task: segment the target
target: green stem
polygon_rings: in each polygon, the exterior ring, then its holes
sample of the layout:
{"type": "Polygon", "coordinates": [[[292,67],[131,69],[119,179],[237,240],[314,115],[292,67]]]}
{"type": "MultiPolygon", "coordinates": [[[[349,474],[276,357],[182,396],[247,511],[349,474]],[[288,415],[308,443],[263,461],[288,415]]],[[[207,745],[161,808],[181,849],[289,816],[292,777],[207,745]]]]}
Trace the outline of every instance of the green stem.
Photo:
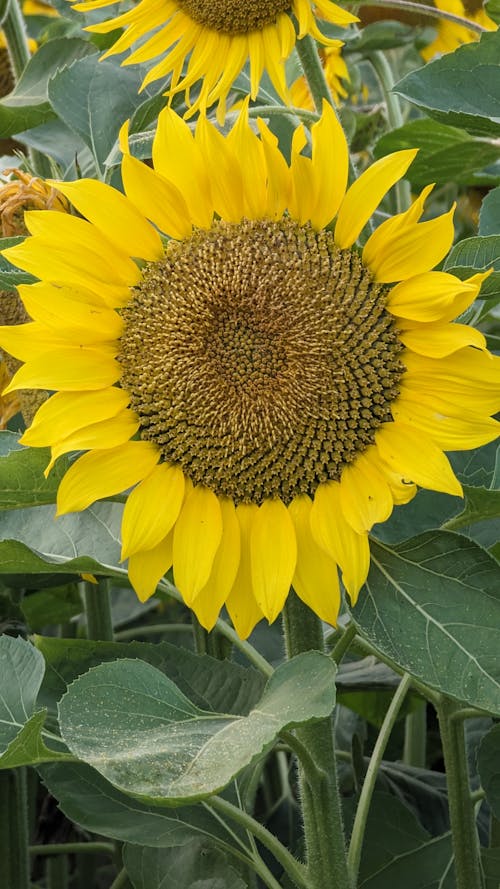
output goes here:
{"type": "Polygon", "coordinates": [[[109,581],[105,579],[100,579],[97,584],[90,582],[84,582],[83,587],[88,639],[103,641],[113,641],[113,628],[111,612],[109,589],[109,581]]]}
{"type": "Polygon", "coordinates": [[[401,9],[407,11],[414,12],[434,18],[442,19],[465,27],[479,35],[488,31],[488,29],[468,19],[443,10],[436,7],[427,5],[413,0],[344,0],[344,2],[354,4],[358,7],[363,6],[387,7],[401,9]]]}
{"type": "Polygon", "coordinates": [[[193,612],[191,614],[191,621],[195,647],[195,651],[200,655],[206,654],[218,660],[223,660],[231,654],[225,650],[227,643],[225,639],[218,634],[216,630],[209,632],[201,625],[193,612]]]}
{"type": "Polygon", "coordinates": [[[294,106],[272,105],[260,105],[249,109],[249,117],[254,118],[278,116],[286,115],[298,118],[308,125],[312,125],[320,119],[320,114],[317,112],[299,108],[294,106]]]}
{"type": "Polygon", "coordinates": [[[26,783],[26,768],[19,768],[10,770],[0,771],[0,846],[2,874],[5,886],[9,889],[29,889],[30,883],[30,864],[28,852],[28,813],[26,783]]]}
{"type": "Polygon", "coordinates": [[[495,815],[491,814],[490,817],[489,846],[491,848],[496,848],[500,847],[500,821],[495,815]]]}
{"type": "Polygon", "coordinates": [[[406,716],[403,761],[407,765],[413,766],[419,768],[425,768],[426,760],[427,712],[425,702],[418,709],[406,716]]]}
{"type": "Polygon", "coordinates": [[[129,882],[127,873],[124,867],[119,873],[111,885],[109,889],[125,889],[130,885],[129,882]]]}
{"type": "MultiPolygon", "coordinates": [[[[312,886],[316,889],[323,889],[327,886],[334,886],[338,889],[349,889],[351,883],[348,872],[342,813],[337,778],[333,728],[331,719],[327,718],[296,729],[294,733],[299,742],[308,752],[310,761],[314,764],[314,769],[308,768],[304,760],[299,760],[299,781],[308,870],[312,886]]],[[[291,590],[284,611],[284,631],[287,654],[289,658],[308,650],[325,650],[321,621],[291,590]]]]}
{"type": "MultiPolygon", "coordinates": [[[[220,797],[213,797],[206,802],[206,806],[226,818],[230,818],[244,828],[270,851],[292,881],[300,889],[313,889],[313,884],[309,883],[304,866],[296,860],[281,842],[259,822],[246,812],[228,801],[220,797]]],[[[338,889],[343,889],[339,885],[338,889]]]]}
{"type": "Polygon", "coordinates": [[[87,843],[83,842],[79,843],[78,842],[63,844],[55,844],[33,845],[29,847],[29,854],[36,856],[44,856],[78,854],[84,853],[91,854],[107,854],[114,855],[115,851],[114,845],[110,843],[96,841],[87,843]]]}
{"type": "Polygon", "coordinates": [[[351,622],[343,631],[341,636],[332,649],[330,655],[333,660],[339,665],[350,646],[356,635],[357,630],[355,625],[351,622]]]}
{"type": "MultiPolygon", "coordinates": [[[[392,92],[394,81],[392,70],[385,53],[381,51],[373,51],[368,57],[376,74],[381,86],[387,110],[388,119],[391,131],[402,126],[404,122],[401,110],[400,102],[398,96],[392,92]]],[[[411,193],[409,181],[399,180],[395,187],[397,202],[397,209],[400,214],[411,205],[411,193]]]]}
{"type": "Polygon", "coordinates": [[[395,693],[385,716],[372,753],[361,792],[357,808],[352,831],[348,857],[348,862],[353,884],[357,886],[357,881],[365,830],[370,806],[381,762],[391,733],[408,690],[412,681],[412,677],[405,673],[395,693]]]}
{"type": "Polygon", "coordinates": [[[451,718],[459,708],[458,704],[442,695],[437,709],[447,780],[449,809],[452,834],[456,883],[457,889],[482,889],[482,882],[479,857],[479,844],[475,820],[474,803],[471,797],[467,762],[464,727],[463,722],[451,718]]]}
{"type": "Polygon", "coordinates": [[[68,864],[66,856],[59,855],[53,858],[48,858],[46,864],[46,871],[47,889],[67,889],[68,885],[68,864]]]}
{"type": "MultiPolygon", "coordinates": [[[[307,35],[296,42],[296,49],[317,111],[321,116],[324,99],[330,104],[338,117],[334,100],[327,82],[319,54],[316,42],[310,35],[307,35]]],[[[357,175],[356,170],[351,157],[349,153],[349,182],[355,181],[357,175]]]]}

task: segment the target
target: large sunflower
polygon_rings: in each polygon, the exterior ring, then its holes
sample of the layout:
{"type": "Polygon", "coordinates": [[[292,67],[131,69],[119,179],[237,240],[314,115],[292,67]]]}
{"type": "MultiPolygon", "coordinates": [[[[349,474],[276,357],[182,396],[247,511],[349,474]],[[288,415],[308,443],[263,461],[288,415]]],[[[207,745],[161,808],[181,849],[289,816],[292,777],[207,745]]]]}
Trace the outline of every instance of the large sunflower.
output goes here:
{"type": "Polygon", "coordinates": [[[3,255],[42,280],[18,288],[32,323],[0,329],[0,344],[25,362],[5,391],[37,386],[57,391],[40,409],[21,441],[30,446],[51,446],[53,460],[65,452],[84,450],[64,476],[58,495],[58,514],[83,510],[95,501],[131,489],[123,512],[122,539],[131,581],[142,601],[148,598],[172,563],[176,586],[204,626],[211,629],[224,602],[240,636],[245,638],[262,616],[274,621],[291,587],[322,619],[334,624],[340,601],[337,565],[354,603],[369,568],[368,530],[414,496],[417,485],[460,496],[462,490],[443,451],[476,447],[495,438],[499,424],[489,416],[499,407],[499,360],[487,353],[482,333],[451,321],[476,299],[484,274],[462,281],[448,273],[430,271],[449,250],[453,234],[452,212],[420,223],[429,186],[407,211],[381,223],[360,252],[355,241],[385,193],[406,171],[416,152],[403,150],[375,162],[346,192],[348,158],[346,141],[332,109],[325,105],[321,119],[312,127],[312,158],[303,155],[307,135],[301,126],[294,134],[290,166],[286,163],[268,126],[259,121],[260,137],[253,132],[243,112],[226,138],[202,117],[194,133],[170,108],[161,112],[153,148],[154,170],[130,155],[122,132],[124,195],[93,179],[56,185],[86,219],[49,211],[25,214],[31,237],[3,255]]]}
{"type": "MultiPolygon", "coordinates": [[[[169,95],[188,90],[201,81],[197,98],[190,109],[191,113],[219,102],[219,119],[224,117],[227,96],[234,82],[249,59],[250,65],[250,97],[256,97],[263,72],[267,72],[277,92],[286,103],[290,102],[285,76],[284,62],[293,50],[297,38],[310,34],[324,45],[340,46],[339,41],[326,37],[318,27],[315,16],[344,27],[358,19],[330,0],[193,0],[140,0],[137,6],[119,16],[89,27],[94,32],[105,33],[124,27],[124,32],[103,57],[129,50],[136,42],[141,44],[123,61],[126,65],[149,61],[162,55],[161,60],[151,68],[142,86],[161,78],[170,77],[169,95]],[[298,36],[291,17],[298,21],[298,36]]],[[[114,4],[116,0],[87,0],[74,6],[77,10],[88,11],[114,4]]]]}

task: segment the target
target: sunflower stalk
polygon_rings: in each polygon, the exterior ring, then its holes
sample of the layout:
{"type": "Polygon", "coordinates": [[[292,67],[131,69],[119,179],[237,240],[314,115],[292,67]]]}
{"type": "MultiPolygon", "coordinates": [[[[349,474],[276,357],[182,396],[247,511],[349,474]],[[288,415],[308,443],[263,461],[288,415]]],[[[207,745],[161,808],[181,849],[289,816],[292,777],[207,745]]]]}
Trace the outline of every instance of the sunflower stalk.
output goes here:
{"type": "Polygon", "coordinates": [[[0,771],[0,850],[4,885],[10,889],[29,889],[30,885],[29,853],[28,848],[28,809],[26,779],[26,767],[16,769],[0,771]]]}
{"type": "Polygon", "coordinates": [[[479,846],[474,807],[474,801],[471,797],[463,721],[454,719],[454,714],[460,709],[460,705],[443,695],[437,707],[440,731],[447,781],[449,810],[452,833],[456,885],[457,889],[482,889],[483,885],[480,866],[479,846]]]}
{"type": "Polygon", "coordinates": [[[97,583],[89,582],[84,582],[83,589],[88,639],[103,641],[113,641],[113,627],[111,611],[109,587],[109,581],[105,580],[101,580],[97,583]]]}
{"type": "MultiPolygon", "coordinates": [[[[344,829],[337,778],[334,736],[332,720],[328,718],[304,726],[295,730],[296,737],[308,752],[307,760],[299,759],[299,781],[308,872],[312,886],[317,889],[332,885],[339,889],[351,889],[352,885],[348,871],[344,829]]],[[[313,650],[325,651],[325,647],[321,621],[291,590],[284,611],[284,632],[286,651],[289,658],[306,651],[313,650]]]]}
{"type": "MultiPolygon", "coordinates": [[[[394,86],[394,77],[386,53],[379,51],[374,51],[369,56],[369,60],[379,81],[385,101],[390,129],[394,130],[403,126],[404,121],[398,96],[392,91],[394,86]]],[[[403,179],[397,182],[395,186],[397,209],[398,213],[404,212],[411,205],[411,196],[410,183],[403,179]]]]}

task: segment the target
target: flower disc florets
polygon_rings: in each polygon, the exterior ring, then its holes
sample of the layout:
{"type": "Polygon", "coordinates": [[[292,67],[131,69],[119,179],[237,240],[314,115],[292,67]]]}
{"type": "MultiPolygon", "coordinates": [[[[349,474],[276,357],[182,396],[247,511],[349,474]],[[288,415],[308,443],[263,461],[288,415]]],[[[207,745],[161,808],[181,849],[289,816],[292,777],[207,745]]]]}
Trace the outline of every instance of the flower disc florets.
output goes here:
{"type": "Polygon", "coordinates": [[[178,0],[178,6],[195,21],[213,30],[232,34],[247,33],[256,30],[262,30],[266,25],[274,24],[280,14],[290,9],[290,0],[253,0],[249,3],[244,0],[178,0]]]}
{"type": "Polygon", "coordinates": [[[340,478],[342,468],[374,442],[375,431],[392,417],[390,411],[404,369],[399,359],[402,347],[385,304],[387,287],[376,283],[354,250],[338,250],[329,231],[319,232],[286,218],[276,222],[261,220],[233,224],[218,222],[208,231],[198,231],[188,240],[170,246],[163,260],[148,265],[129,305],[124,310],[125,330],[121,339],[119,359],[123,367],[122,385],[131,393],[132,405],[141,420],[141,436],[159,446],[166,461],[179,465],[191,480],[239,503],[278,497],[288,504],[298,493],[313,494],[320,483],[340,478]]]}

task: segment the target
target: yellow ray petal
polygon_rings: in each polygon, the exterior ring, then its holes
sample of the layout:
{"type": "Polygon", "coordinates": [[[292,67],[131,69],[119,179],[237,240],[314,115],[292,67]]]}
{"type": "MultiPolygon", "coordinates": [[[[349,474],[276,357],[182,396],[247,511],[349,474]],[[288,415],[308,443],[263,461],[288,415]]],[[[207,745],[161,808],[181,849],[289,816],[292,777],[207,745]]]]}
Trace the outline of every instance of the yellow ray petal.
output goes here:
{"type": "Polygon", "coordinates": [[[87,425],[70,434],[52,446],[51,453],[51,460],[45,472],[46,477],[58,457],[72,451],[81,450],[114,448],[130,440],[135,434],[139,427],[139,419],[133,411],[127,409],[121,412],[114,417],[87,425]]]}
{"type": "MultiPolygon", "coordinates": [[[[123,250],[111,243],[95,226],[83,219],[56,211],[43,210],[45,211],[26,211],[24,215],[25,224],[32,236],[63,246],[69,258],[74,254],[77,260],[88,253],[99,258],[99,268],[102,272],[102,279],[106,281],[112,268],[114,279],[119,283],[132,286],[140,280],[141,274],[137,265],[123,250]]],[[[46,261],[50,264],[50,256],[46,261]]]]}
{"type": "Polygon", "coordinates": [[[388,227],[387,223],[393,223],[398,217],[384,221],[369,238],[363,250],[363,262],[370,268],[379,283],[390,283],[402,280],[431,270],[448,252],[452,244],[454,235],[453,217],[455,204],[448,213],[423,223],[401,221],[397,227],[388,227]]]}
{"type": "Polygon", "coordinates": [[[250,539],[252,523],[259,508],[254,504],[241,504],[235,509],[240,529],[240,561],[236,578],[232,589],[226,601],[226,607],[239,637],[244,640],[249,636],[255,626],[264,616],[255,599],[253,591],[250,562],[250,539]]]}
{"type": "Polygon", "coordinates": [[[116,350],[111,351],[83,347],[81,348],[58,348],[50,352],[50,358],[46,354],[29,361],[20,368],[2,394],[21,389],[37,389],[83,391],[107,388],[117,381],[121,374],[121,367],[113,356],[116,350]]]}
{"type": "Polygon", "coordinates": [[[265,215],[267,202],[266,173],[266,166],[264,150],[261,141],[250,128],[248,122],[248,105],[247,100],[240,114],[227,139],[227,144],[233,152],[234,158],[237,164],[239,159],[245,158],[245,163],[241,165],[242,180],[243,186],[244,214],[248,219],[259,219],[265,215]]]}
{"type": "Polygon", "coordinates": [[[430,406],[417,397],[413,401],[403,396],[398,399],[392,406],[392,413],[395,421],[402,423],[426,434],[441,448],[448,450],[466,450],[479,447],[493,440],[500,434],[500,423],[493,419],[483,417],[479,415],[463,417],[450,416],[440,410],[445,407],[439,398],[435,398],[436,406],[430,406]]]}
{"type": "Polygon", "coordinates": [[[50,355],[53,349],[62,349],[73,346],[71,339],[65,339],[61,336],[57,336],[52,330],[47,329],[44,325],[36,322],[17,325],[0,326],[0,345],[6,352],[22,361],[28,361],[44,355],[50,355]]]}
{"type": "Polygon", "coordinates": [[[423,322],[442,321],[450,320],[463,311],[476,299],[482,282],[463,281],[448,273],[431,271],[413,276],[391,288],[388,294],[387,305],[388,310],[397,317],[423,322]]]}
{"type": "Polygon", "coordinates": [[[121,169],[123,181],[126,194],[132,203],[144,216],[152,221],[162,231],[171,237],[181,239],[189,237],[192,231],[192,225],[185,201],[180,192],[173,183],[169,182],[138,160],[127,154],[123,156],[121,169]]]}
{"type": "Polygon", "coordinates": [[[384,196],[395,183],[403,177],[417,154],[418,149],[411,149],[396,152],[385,157],[370,165],[349,188],[339,210],[335,227],[335,243],[342,249],[348,248],[352,246],[384,196]]]}
{"type": "Polygon", "coordinates": [[[480,386],[476,380],[468,381],[466,377],[461,380],[451,377],[433,375],[430,371],[426,373],[406,373],[400,385],[400,395],[407,393],[413,398],[422,396],[422,393],[432,392],[456,407],[475,411],[487,415],[496,413],[500,408],[498,386],[493,387],[487,384],[480,386]]]}
{"type": "Polygon", "coordinates": [[[355,531],[343,516],[340,499],[340,485],[336,482],[319,485],[316,491],[312,508],[310,521],[312,534],[318,545],[324,549],[341,568],[343,582],[353,604],[355,604],[360,590],[368,575],[370,555],[367,533],[360,534],[355,531]]]}
{"type": "Polygon", "coordinates": [[[406,347],[419,354],[433,358],[442,358],[467,346],[472,346],[483,350],[487,348],[485,337],[480,331],[466,325],[454,323],[442,324],[420,324],[411,322],[399,326],[399,339],[404,343],[406,347]]]}
{"type": "Polygon", "coordinates": [[[131,584],[141,602],[148,600],[154,593],[159,582],[172,565],[173,533],[171,532],[168,536],[153,548],[149,550],[141,551],[129,557],[128,572],[131,584]]]}
{"type": "MultiPolygon", "coordinates": [[[[25,300],[31,300],[35,313],[42,311],[43,306],[51,306],[54,300],[56,304],[60,295],[65,301],[70,300],[72,304],[88,306],[101,310],[109,307],[101,294],[91,290],[78,289],[74,286],[55,285],[45,281],[42,281],[27,285],[20,284],[17,288],[19,294],[26,308],[25,300]]],[[[37,314],[30,317],[38,318],[37,314]]],[[[123,288],[128,293],[128,288],[123,288]]]]}
{"type": "Polygon", "coordinates": [[[341,602],[337,564],[315,541],[310,528],[310,514],[313,503],[308,496],[302,495],[295,498],[288,507],[295,529],[297,544],[297,561],[292,585],[299,597],[324,621],[332,625],[336,624],[341,602]]]}
{"type": "Polygon", "coordinates": [[[200,115],[195,134],[196,140],[205,156],[207,164],[211,171],[211,190],[214,209],[226,222],[238,222],[242,219],[244,211],[243,190],[241,167],[240,163],[229,149],[223,136],[206,119],[204,115],[200,115]]]}
{"type": "Polygon", "coordinates": [[[376,434],[376,444],[382,459],[395,471],[422,487],[462,497],[462,488],[452,469],[448,459],[442,451],[429,437],[421,432],[416,438],[414,429],[399,422],[387,423],[380,427],[376,434]]]}
{"type": "Polygon", "coordinates": [[[207,583],[196,597],[191,606],[198,620],[205,629],[209,631],[213,629],[222,607],[233,587],[237,574],[240,562],[240,528],[233,502],[227,498],[221,497],[219,501],[222,515],[223,529],[221,542],[216,554],[209,579],[207,583]]]}
{"type": "Polygon", "coordinates": [[[196,486],[184,502],[174,530],[174,572],[175,584],[189,607],[208,581],[215,557],[222,538],[222,516],[218,498],[211,490],[201,486],[196,486]]]}
{"type": "Polygon", "coordinates": [[[115,386],[101,390],[86,392],[58,392],[41,405],[36,414],[31,425],[23,434],[20,440],[22,444],[33,446],[46,446],[51,445],[64,438],[86,425],[91,418],[95,423],[114,417],[128,406],[130,399],[129,394],[115,386]]]}
{"type": "Polygon", "coordinates": [[[122,193],[100,181],[89,179],[83,179],[73,182],[49,182],[68,198],[80,213],[84,216],[116,247],[127,252],[129,256],[134,256],[151,261],[159,259],[163,256],[163,247],[160,237],[154,229],[122,193]]]}
{"type": "Polygon", "coordinates": [[[277,137],[271,132],[263,120],[259,118],[257,122],[261,136],[267,170],[267,198],[266,215],[275,219],[281,217],[288,206],[291,192],[291,184],[290,171],[283,155],[279,149],[277,137]]]}
{"type": "Polygon", "coordinates": [[[344,197],[347,184],[349,156],[347,144],[343,129],[332,106],[324,99],[321,119],[311,128],[312,152],[312,174],[314,187],[315,203],[311,218],[312,226],[319,230],[325,227],[334,217],[344,197]]]}
{"type": "Polygon", "coordinates": [[[280,499],[272,500],[268,499],[260,506],[253,519],[250,537],[251,574],[254,596],[259,607],[270,623],[274,621],[280,612],[288,595],[295,570],[297,555],[297,545],[293,523],[286,507],[280,499]]]}
{"type": "Polygon", "coordinates": [[[46,288],[38,289],[38,285],[24,287],[21,294],[24,306],[30,317],[56,332],[59,336],[73,340],[85,337],[84,342],[87,344],[117,340],[122,334],[124,322],[117,312],[102,305],[98,306],[77,300],[66,290],[54,288],[48,293],[46,288]]]}
{"type": "Polygon", "coordinates": [[[404,362],[409,373],[435,375],[437,381],[448,379],[447,380],[477,385],[478,389],[495,387],[500,390],[500,357],[471,347],[466,347],[440,359],[431,358],[410,352],[405,353],[404,362]]]}
{"type": "Polygon", "coordinates": [[[210,182],[206,164],[199,146],[195,140],[187,123],[168,107],[159,114],[157,130],[153,142],[153,162],[155,170],[178,187],[186,203],[191,219],[196,226],[209,229],[213,216],[213,209],[210,197],[210,182]]]}
{"type": "Polygon", "coordinates": [[[97,500],[112,496],[125,491],[147,476],[159,460],[160,452],[156,446],[148,442],[132,441],[111,449],[91,451],[78,458],[66,473],[59,487],[57,499],[57,516],[65,513],[84,510],[97,500]]]}
{"type": "Polygon", "coordinates": [[[345,467],[342,473],[340,485],[340,501],[343,515],[356,532],[360,534],[370,531],[374,524],[385,521],[391,514],[393,507],[393,500],[388,483],[380,469],[376,447],[370,447],[364,452],[358,455],[352,463],[345,467]]]}
{"type": "Polygon", "coordinates": [[[151,473],[138,484],[128,497],[124,510],[122,522],[122,560],[144,549],[148,550],[156,547],[169,532],[178,518],[183,500],[185,487],[184,474],[180,468],[167,463],[162,463],[155,466],[151,473]]]}

